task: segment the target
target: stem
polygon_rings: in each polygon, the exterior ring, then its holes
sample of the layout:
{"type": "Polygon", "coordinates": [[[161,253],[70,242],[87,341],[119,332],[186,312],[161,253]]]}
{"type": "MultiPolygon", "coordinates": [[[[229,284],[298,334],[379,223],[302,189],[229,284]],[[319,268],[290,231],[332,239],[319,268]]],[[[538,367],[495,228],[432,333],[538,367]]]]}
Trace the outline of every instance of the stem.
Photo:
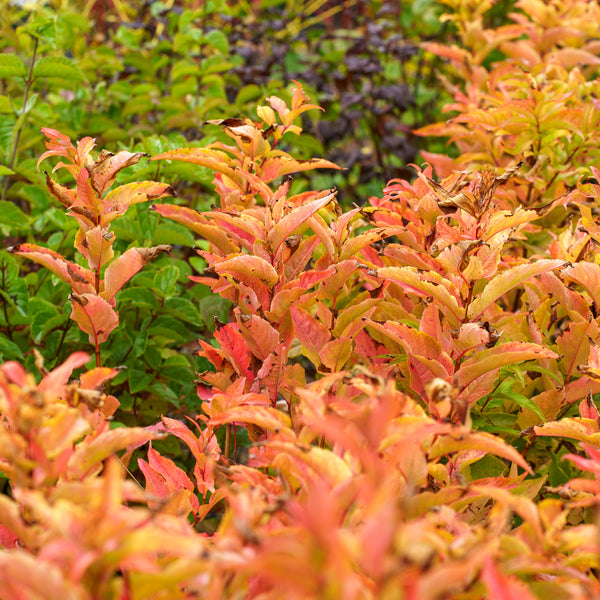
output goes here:
{"type": "MultiPolygon", "coordinates": [[[[3,310],[6,322],[6,330],[10,338],[12,329],[10,325],[8,314],[8,302],[3,296],[2,298],[3,310]]],[[[2,289],[6,290],[6,264],[4,259],[1,264],[0,269],[2,272],[2,289]]]]}
{"type": "Polygon", "coordinates": [[[225,433],[224,454],[225,458],[229,459],[230,455],[231,437],[232,426],[231,423],[227,423],[226,426],[225,433]]]}
{"type": "MultiPolygon", "coordinates": [[[[39,41],[37,37],[34,40],[33,52],[31,60],[29,72],[24,92],[23,103],[21,114],[23,114],[26,108],[30,90],[33,83],[33,71],[35,64],[38,45],[39,41]]],[[[18,146],[20,140],[20,136],[24,125],[24,118],[17,130],[9,164],[9,168],[12,170],[16,162],[18,146]]],[[[5,201],[6,197],[10,175],[6,175],[4,179],[1,201],[5,201]]]]}

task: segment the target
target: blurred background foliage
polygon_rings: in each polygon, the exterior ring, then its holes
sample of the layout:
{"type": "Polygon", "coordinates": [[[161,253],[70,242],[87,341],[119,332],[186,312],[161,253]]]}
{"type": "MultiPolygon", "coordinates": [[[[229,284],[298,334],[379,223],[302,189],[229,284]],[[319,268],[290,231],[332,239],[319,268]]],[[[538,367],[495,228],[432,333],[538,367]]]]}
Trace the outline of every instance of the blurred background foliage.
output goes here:
{"type": "MultiPolygon", "coordinates": [[[[76,139],[89,135],[96,139],[97,149],[142,151],[152,155],[179,147],[204,146],[220,137],[220,128],[205,124],[209,120],[241,115],[253,117],[254,107],[272,93],[287,99],[290,81],[299,80],[312,100],[325,110],[305,113],[304,133],[293,140],[293,154],[299,158],[326,157],[346,170],[297,176],[295,190],[338,187],[341,205],[361,204],[371,195],[380,194],[386,180],[411,176],[410,163],[419,162],[418,150],[445,151],[445,141],[417,138],[411,130],[441,119],[441,107],[450,99],[439,77],[443,59],[421,50],[425,41],[451,39],[452,28],[438,18],[445,7],[431,0],[387,1],[273,0],[229,2],[221,0],[170,0],[129,3],[118,0],[13,0],[0,6],[0,229],[7,245],[36,240],[72,260],[76,224],[47,193],[43,175],[35,165],[44,148],[40,127],[52,127],[76,139]]],[[[195,352],[198,338],[210,339],[216,321],[228,322],[229,305],[203,286],[190,283],[187,275],[203,271],[204,263],[192,249],[199,244],[186,228],[160,218],[143,204],[134,206],[114,228],[120,252],[133,245],[175,244],[175,253],[149,264],[119,295],[120,326],[103,349],[106,366],[125,366],[110,390],[122,401],[121,422],[147,424],[160,415],[193,410],[198,403],[194,382],[195,372],[205,370],[195,352]]],[[[71,351],[87,347],[85,336],[69,318],[68,287],[44,269],[20,263],[4,250],[0,251],[0,360],[19,359],[34,371],[33,343],[50,368],[62,362],[71,351]]],[[[214,201],[211,172],[187,163],[142,162],[124,172],[117,183],[147,179],[168,182],[177,190],[176,202],[207,211],[214,201]]]]}

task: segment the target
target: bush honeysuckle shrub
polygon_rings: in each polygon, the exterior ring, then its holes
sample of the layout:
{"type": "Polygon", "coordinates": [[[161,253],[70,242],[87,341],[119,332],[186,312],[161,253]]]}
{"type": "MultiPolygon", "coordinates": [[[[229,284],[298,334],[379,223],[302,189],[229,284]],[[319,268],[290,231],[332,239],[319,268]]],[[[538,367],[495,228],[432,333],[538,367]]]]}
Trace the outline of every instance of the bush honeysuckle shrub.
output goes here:
{"type": "MultiPolygon", "coordinates": [[[[600,264],[596,258],[600,172],[593,168],[562,197],[552,172],[537,171],[547,202],[517,202],[530,165],[522,155],[433,176],[438,157],[417,169],[416,181],[391,180],[380,196],[344,212],[333,189],[296,192],[288,175],[336,165],[324,159],[297,160],[285,150],[302,131],[296,119],[315,107],[296,83],[289,103],[274,95],[257,109],[257,119],[229,118],[211,122],[234,142],[171,150],[151,157],[212,171],[217,201],[209,212],[178,204],[153,203],[152,210],[199,235],[198,253],[208,266],[191,281],[226,300],[232,308],[215,323],[214,340],[199,340],[199,354],[206,367],[197,375],[198,413],[164,414],[149,427],[112,421],[121,398],[104,390],[121,374],[116,365],[85,369],[91,357],[80,350],[49,371],[37,354],[38,379],[14,361],[0,366],[0,467],[6,482],[0,501],[0,599],[71,599],[357,599],[592,598],[600,596],[597,506],[600,418],[595,402],[600,389],[600,264]],[[565,205],[573,219],[564,223],[565,205]]],[[[75,247],[89,267],[29,245],[14,250],[47,266],[79,295],[110,301],[127,278],[130,248],[114,258],[107,217],[127,207],[111,205],[112,172],[141,157],[125,151],[87,161],[87,139],[73,145],[65,135],[50,130],[50,153],[65,157],[78,185],[73,191],[49,179],[49,187],[78,219],[75,247]]],[[[99,348],[104,329],[73,316],[99,348]]],[[[167,196],[168,184],[143,182],[123,186],[157,186],[167,196]]]]}
{"type": "Polygon", "coordinates": [[[169,186],[150,181],[128,184],[109,190],[120,170],[138,162],[145,154],[122,151],[115,154],[103,150],[95,161],[90,154],[95,144],[92,138],[84,138],[74,146],[68,137],[55,130],[45,128],[41,130],[48,139],[46,145],[48,149],[39,159],[38,164],[49,156],[59,156],[67,160],[58,162],[54,169],[66,168],[77,184],[74,190],[56,182],[46,173],[47,190],[67,209],[69,215],[75,218],[79,226],[74,243],[76,250],[87,260],[89,269],[67,260],[57,252],[33,244],[25,243],[9,248],[10,253],[28,258],[44,266],[73,289],[70,298],[72,307],[70,316],[89,337],[89,341],[94,347],[97,367],[101,366],[101,345],[118,324],[118,314],[115,309],[117,291],[150,260],[161,252],[169,252],[172,247],[165,245],[148,248],[132,248],[115,258],[113,247],[115,236],[110,230],[110,223],[126,212],[131,205],[172,194],[169,186]]]}
{"type": "Polygon", "coordinates": [[[515,3],[516,11],[509,14],[511,22],[498,28],[486,26],[486,14],[495,2],[491,0],[476,3],[465,0],[445,0],[444,4],[453,10],[444,17],[456,26],[458,44],[444,45],[435,42],[427,43],[428,50],[445,58],[449,64],[447,82],[455,101],[445,106],[445,111],[455,111],[455,115],[444,122],[423,127],[416,133],[427,136],[445,136],[458,147],[459,155],[456,159],[424,152],[423,156],[435,165],[438,174],[449,174],[449,169],[482,168],[489,166],[505,168],[521,160],[526,166],[507,191],[505,201],[511,206],[543,206],[567,194],[599,158],[598,83],[597,79],[600,51],[594,24],[600,17],[600,7],[596,1],[576,0],[520,0],[515,3]]]}

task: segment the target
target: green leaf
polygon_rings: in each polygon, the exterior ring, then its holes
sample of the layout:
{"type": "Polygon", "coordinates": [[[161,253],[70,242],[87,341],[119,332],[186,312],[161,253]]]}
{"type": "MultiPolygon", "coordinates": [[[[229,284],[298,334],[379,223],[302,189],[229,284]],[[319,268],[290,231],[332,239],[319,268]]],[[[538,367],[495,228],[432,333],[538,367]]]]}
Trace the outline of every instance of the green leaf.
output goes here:
{"type": "Polygon", "coordinates": [[[129,370],[129,389],[131,394],[135,394],[146,388],[150,384],[154,378],[154,374],[134,369],[129,370]]]}
{"type": "Polygon", "coordinates": [[[0,95],[0,113],[5,114],[12,114],[14,111],[13,106],[8,96],[4,95],[0,95]]]}
{"type": "Polygon", "coordinates": [[[215,330],[215,318],[221,323],[227,323],[229,319],[229,315],[231,308],[231,303],[216,295],[210,295],[200,300],[199,305],[200,313],[205,324],[211,332],[215,330]]]}
{"type": "Polygon", "coordinates": [[[50,57],[42,57],[35,65],[33,71],[34,77],[56,77],[64,80],[81,81],[85,81],[86,79],[83,73],[75,63],[66,57],[62,56],[54,56],[50,57]]]}
{"type": "Polygon", "coordinates": [[[146,350],[148,339],[148,334],[146,330],[138,333],[133,342],[133,353],[136,358],[144,354],[146,350]]]}
{"type": "Polygon", "coordinates": [[[540,418],[543,423],[546,420],[543,413],[533,400],[516,392],[502,393],[503,397],[516,403],[523,408],[530,410],[540,418]]]}
{"type": "Polygon", "coordinates": [[[167,265],[160,268],[156,273],[154,277],[154,288],[165,296],[169,296],[173,294],[177,282],[180,274],[179,269],[172,265],[167,265]]]}
{"type": "Polygon", "coordinates": [[[13,54],[2,54],[0,57],[0,78],[7,78],[17,76],[25,77],[27,71],[26,67],[22,60],[17,56],[13,54]]]}
{"type": "Polygon", "coordinates": [[[171,297],[165,301],[164,308],[166,312],[182,320],[190,323],[198,328],[202,326],[203,321],[199,311],[198,310],[191,301],[185,298],[171,297]]]}
{"type": "Polygon", "coordinates": [[[179,399],[176,393],[168,386],[164,384],[160,383],[155,383],[148,387],[148,390],[155,396],[161,400],[169,403],[175,405],[179,405],[179,399]]]}
{"type": "Polygon", "coordinates": [[[168,379],[183,385],[192,383],[194,379],[194,374],[191,368],[187,368],[183,366],[164,366],[161,370],[161,375],[168,379]]]}
{"type": "Polygon", "coordinates": [[[246,103],[257,101],[261,99],[263,93],[261,89],[258,85],[254,84],[250,84],[241,88],[238,93],[236,99],[236,105],[240,106],[246,103]]]}
{"type": "Polygon", "coordinates": [[[505,474],[508,468],[504,461],[491,454],[488,454],[470,465],[470,469],[471,479],[474,480],[492,477],[499,477],[505,474]]]}
{"type": "Polygon", "coordinates": [[[28,230],[28,218],[14,203],[7,201],[0,201],[0,225],[6,225],[18,231],[24,231],[28,230]]]}
{"type": "Polygon", "coordinates": [[[204,37],[207,42],[214,48],[222,54],[228,54],[229,50],[229,43],[227,37],[221,30],[217,29],[213,29],[207,33],[204,37]]]}
{"type": "Polygon", "coordinates": [[[123,303],[127,302],[129,306],[136,307],[141,307],[155,309],[156,301],[154,294],[148,289],[134,286],[120,291],[118,297],[118,302],[123,303]]]}
{"type": "Polygon", "coordinates": [[[22,361],[24,357],[23,353],[19,346],[2,334],[0,334],[0,354],[3,360],[7,360],[16,359],[22,361]]]}
{"type": "Polygon", "coordinates": [[[160,336],[170,340],[181,342],[189,340],[190,335],[188,327],[179,321],[179,320],[166,315],[160,315],[148,328],[148,333],[152,336],[160,336]]]}

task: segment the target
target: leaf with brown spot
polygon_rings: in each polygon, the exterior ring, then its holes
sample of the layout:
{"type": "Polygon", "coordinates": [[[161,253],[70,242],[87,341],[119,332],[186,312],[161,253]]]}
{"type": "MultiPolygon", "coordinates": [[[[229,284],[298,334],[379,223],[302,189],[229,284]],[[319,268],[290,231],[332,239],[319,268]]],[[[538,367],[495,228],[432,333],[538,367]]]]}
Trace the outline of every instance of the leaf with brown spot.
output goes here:
{"type": "Polygon", "coordinates": [[[137,163],[144,157],[148,157],[148,154],[141,152],[133,153],[123,150],[114,154],[103,151],[100,157],[93,167],[88,168],[91,186],[99,195],[103,195],[107,188],[111,186],[120,170],[137,163]]]}

